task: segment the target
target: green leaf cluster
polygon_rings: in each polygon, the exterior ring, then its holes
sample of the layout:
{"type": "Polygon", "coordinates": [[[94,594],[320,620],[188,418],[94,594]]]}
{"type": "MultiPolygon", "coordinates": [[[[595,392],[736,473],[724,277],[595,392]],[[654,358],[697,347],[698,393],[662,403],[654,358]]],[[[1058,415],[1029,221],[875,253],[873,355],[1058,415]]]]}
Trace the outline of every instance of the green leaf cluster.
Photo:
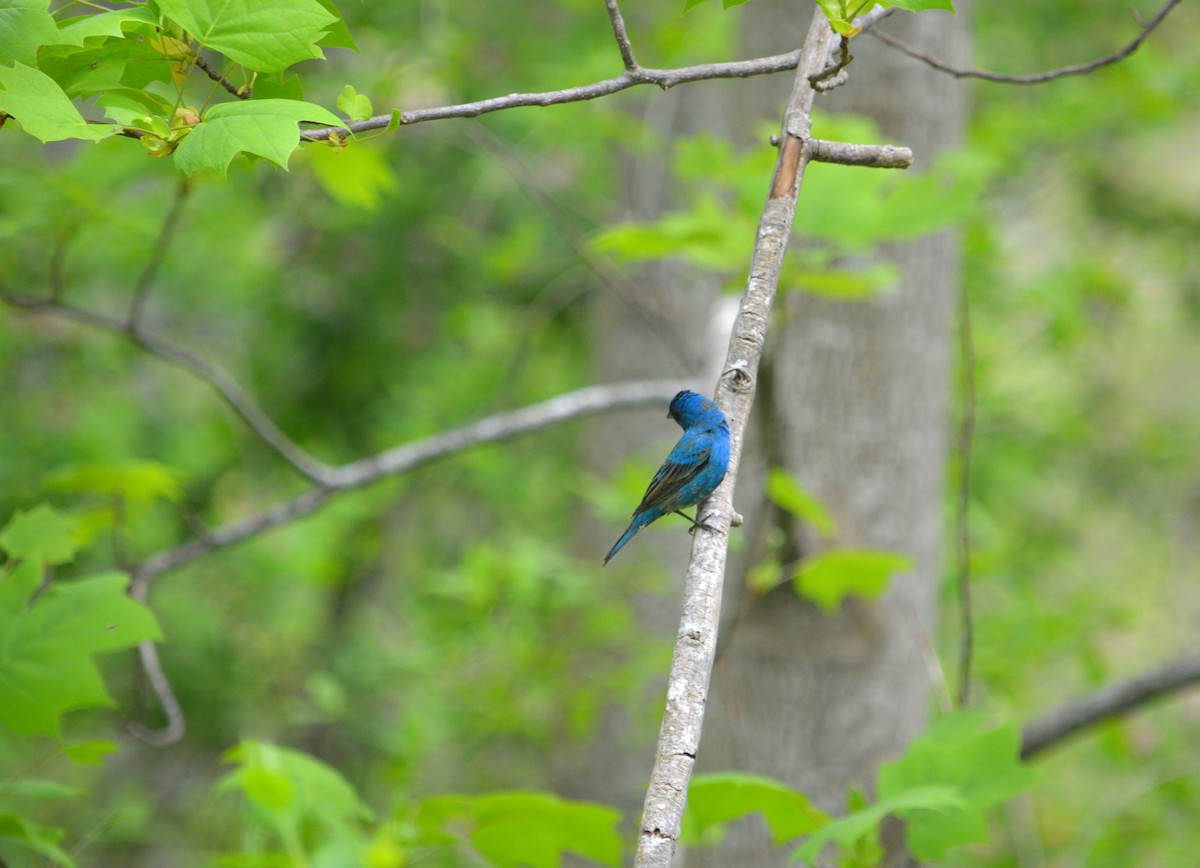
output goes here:
{"type": "Polygon", "coordinates": [[[847,38],[855,36],[859,33],[859,29],[853,21],[876,5],[886,8],[896,8],[914,12],[935,9],[954,11],[952,0],[815,0],[835,32],[847,38]]]}
{"type": "MultiPolygon", "coordinates": [[[[127,596],[128,576],[117,573],[100,574],[65,582],[47,580],[52,567],[72,561],[77,551],[75,523],[44,503],[29,511],[16,513],[0,531],[0,545],[8,559],[0,569],[0,723],[12,734],[25,737],[41,735],[62,739],[62,717],[67,711],[113,705],[93,656],[126,649],[144,641],[160,641],[162,636],[153,613],[127,596]]],[[[29,811],[34,802],[74,797],[73,788],[31,778],[16,778],[0,783],[0,856],[10,848],[37,855],[56,864],[73,865],[71,858],[57,845],[64,832],[29,818],[29,811]]],[[[93,763],[116,747],[107,741],[63,745],[65,753],[77,763],[93,763]]]]}
{"type": "Polygon", "coordinates": [[[903,757],[880,768],[877,799],[871,803],[858,793],[850,793],[850,812],[836,819],[824,814],[802,794],[777,781],[753,775],[721,773],[693,777],[683,824],[683,840],[690,846],[709,846],[718,842],[726,825],[754,813],[762,816],[776,848],[805,837],[793,853],[793,860],[813,864],[824,849],[833,844],[840,850],[839,866],[874,866],[882,856],[877,832],[885,817],[894,814],[905,820],[910,851],[922,861],[943,859],[954,847],[987,840],[987,814],[993,807],[1036,784],[1039,776],[1019,762],[1019,731],[1015,725],[992,727],[981,713],[956,712],[939,719],[911,743],[903,757]]]}
{"type": "MultiPolygon", "coordinates": [[[[0,110],[17,121],[25,132],[45,142],[76,138],[95,142],[118,135],[137,138],[150,156],[173,157],[174,167],[188,175],[211,169],[224,176],[232,159],[241,153],[264,158],[286,169],[291,155],[299,146],[302,121],[341,128],[344,120],[321,106],[304,100],[288,70],[301,62],[325,57],[321,46],[355,47],[333,3],[316,0],[162,0],[156,3],[130,2],[113,9],[63,19],[49,13],[49,0],[7,0],[0,14],[0,110]],[[240,102],[210,81],[204,87],[198,80],[201,65],[242,98],[240,102]],[[104,114],[102,121],[80,110],[80,101],[92,101],[104,114]],[[213,104],[218,94],[230,101],[213,104]]],[[[354,94],[343,109],[354,120],[370,115],[370,101],[354,94]]]]}
{"type": "Polygon", "coordinates": [[[67,710],[112,704],[92,655],[129,648],[143,641],[157,641],[163,637],[151,612],[125,594],[130,579],[124,574],[108,573],[68,582],[43,585],[46,568],[72,560],[76,549],[73,524],[45,504],[14,516],[0,533],[0,545],[9,557],[0,576],[0,721],[17,734],[61,736],[61,717],[67,710]]]}

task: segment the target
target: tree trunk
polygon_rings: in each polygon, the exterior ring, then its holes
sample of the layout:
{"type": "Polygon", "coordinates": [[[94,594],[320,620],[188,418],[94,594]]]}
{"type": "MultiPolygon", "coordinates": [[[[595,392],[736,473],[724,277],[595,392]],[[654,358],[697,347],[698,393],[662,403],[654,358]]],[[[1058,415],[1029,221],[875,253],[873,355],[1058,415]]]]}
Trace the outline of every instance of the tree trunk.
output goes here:
{"type": "MultiPolygon", "coordinates": [[[[958,242],[955,233],[945,232],[882,251],[901,270],[900,286],[867,302],[841,302],[801,295],[790,296],[769,345],[772,367],[758,394],[768,464],[781,464],[826,506],[838,524],[837,546],[885,548],[910,555],[916,568],[895,578],[880,601],[847,600],[835,614],[825,614],[783,586],[756,600],[745,592],[744,576],[730,572],[726,585],[730,616],[725,621],[699,762],[704,769],[738,769],[778,778],[808,794],[827,810],[842,810],[847,787],[871,788],[879,762],[897,757],[925,722],[929,691],[925,646],[932,631],[939,569],[940,522],[948,428],[951,319],[958,277],[958,242]]],[[[879,125],[886,140],[913,147],[919,172],[940,151],[958,144],[965,117],[965,93],[960,84],[862,36],[852,44],[851,84],[833,92],[820,107],[870,114],[879,125]]],[[[958,63],[966,53],[966,23],[960,15],[899,13],[881,26],[925,51],[958,63]]],[[[786,865],[787,850],[774,852],[758,818],[737,825],[719,848],[689,853],[689,866],[786,865]]],[[[813,554],[813,539],[791,517],[771,510],[764,517],[795,542],[787,556],[813,554]]],[[[762,498],[739,481],[735,502],[745,504],[762,498]]],[[[742,529],[751,541],[764,539],[763,527],[742,529]]]]}

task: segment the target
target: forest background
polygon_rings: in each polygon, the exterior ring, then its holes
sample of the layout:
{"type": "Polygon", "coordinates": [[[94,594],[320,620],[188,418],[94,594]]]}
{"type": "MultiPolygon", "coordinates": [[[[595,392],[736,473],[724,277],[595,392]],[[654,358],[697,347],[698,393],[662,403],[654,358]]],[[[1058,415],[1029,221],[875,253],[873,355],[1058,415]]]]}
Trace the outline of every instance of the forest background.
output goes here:
{"type": "MultiPolygon", "coordinates": [[[[666,255],[711,273],[731,299],[742,286],[783,103],[765,105],[759,123],[714,136],[667,137],[664,120],[688,88],[752,88],[765,79],[700,82],[665,93],[636,89],[599,100],[379,130],[344,148],[307,143],[290,160],[290,172],[239,156],[224,178],[211,169],[183,178],[172,158],[152,159],[154,141],[42,142],[0,128],[0,513],[7,525],[5,582],[23,563],[54,563],[52,588],[4,595],[5,637],[21,636],[20,619],[57,604],[73,612],[70,587],[91,588],[123,619],[111,647],[63,644],[63,659],[128,647],[159,634],[161,663],[182,715],[164,714],[133,649],[97,657],[115,711],[98,706],[105,692],[77,670],[76,692],[25,718],[14,703],[0,709],[0,855],[11,864],[557,864],[558,846],[544,831],[565,828],[560,845],[611,865],[636,822],[636,805],[618,812],[529,795],[450,799],[446,794],[541,791],[601,801],[571,758],[605,742],[613,714],[626,718],[635,756],[653,744],[673,634],[671,625],[643,621],[647,597],[674,600],[684,560],[651,553],[658,535],[685,537],[682,523],[645,534],[605,570],[599,563],[674,435],[664,421],[651,441],[611,443],[623,419],[662,413],[676,386],[711,387],[693,379],[654,385],[614,426],[574,422],[482,446],[332,499],[312,517],[197,560],[155,582],[147,609],[133,615],[97,574],[139,563],[207,527],[216,527],[304,490],[304,482],[203,383],[101,323],[30,308],[29,296],[53,299],[119,319],[132,303],[149,333],[229,372],[283,432],[333,465],[554,397],[600,380],[597,350],[614,300],[638,291],[633,274],[649,256],[666,255]],[[676,207],[666,220],[630,231],[628,191],[662,184],[676,207]],[[541,829],[547,852],[517,850],[541,829]],[[597,438],[624,458],[597,462],[597,438]]],[[[969,451],[970,562],[974,613],[974,705],[994,723],[1021,724],[1066,700],[1195,651],[1200,556],[1200,168],[1188,158],[1200,136],[1200,60],[1191,48],[1200,20],[1186,2],[1129,59],[1087,75],[1029,87],[963,80],[972,105],[966,141],[955,148],[959,185],[927,202],[890,199],[880,172],[812,165],[808,182],[822,210],[806,212],[803,191],[798,235],[819,240],[887,241],[894,225],[957,226],[963,238],[962,297],[970,302],[972,339],[954,371],[954,412],[974,425],[969,451]]],[[[302,64],[305,100],[354,117],[609,78],[620,68],[603,3],[346,4],[326,61],[302,64]]],[[[986,841],[950,851],[946,864],[1189,865],[1200,844],[1197,697],[1185,695],[1097,728],[1036,760],[1037,782],[992,811],[986,841]]],[[[973,65],[1019,73],[1053,68],[1110,53],[1140,29],[1122,3],[981,4],[960,10],[972,28],[973,65]]],[[[738,58],[743,10],[672,3],[624,10],[645,64],[663,68],[738,58]]],[[[930,666],[932,695],[953,693],[958,629],[956,535],[963,453],[948,455],[943,613],[933,641],[951,685],[930,666]]],[[[781,289],[866,305],[890,289],[888,268],[801,257],[781,289]]],[[[647,350],[643,377],[680,378],[656,354],[688,355],[667,338],[647,350]]],[[[817,130],[870,139],[870,126],[818,115],[817,130]]],[[[763,500],[765,481],[752,475],[735,493],[735,506],[763,500]]],[[[853,42],[856,55],[894,50],[864,35],[853,42]]],[[[294,79],[254,82],[297,99],[294,79]]],[[[794,45],[807,27],[807,7],[796,16],[794,45]]]]}

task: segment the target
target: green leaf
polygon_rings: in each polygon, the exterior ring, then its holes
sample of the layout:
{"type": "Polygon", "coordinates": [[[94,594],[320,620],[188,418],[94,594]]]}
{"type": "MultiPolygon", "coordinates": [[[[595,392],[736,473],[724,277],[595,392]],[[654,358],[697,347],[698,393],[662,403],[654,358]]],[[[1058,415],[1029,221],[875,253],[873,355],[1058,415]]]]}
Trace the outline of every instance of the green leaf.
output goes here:
{"type": "Polygon", "coordinates": [[[168,115],[171,111],[171,103],[148,91],[131,88],[110,88],[103,91],[95,100],[97,105],[104,108],[107,117],[122,126],[140,127],[147,116],[168,115]]]}
{"type": "Polygon", "coordinates": [[[58,782],[32,778],[0,781],[0,804],[8,804],[25,805],[30,800],[51,801],[76,798],[81,794],[79,789],[58,782]]]}
{"type": "Polygon", "coordinates": [[[766,492],[768,499],[784,510],[809,522],[824,536],[832,536],[836,534],[836,523],[816,498],[802,488],[797,480],[782,467],[774,467],[769,470],[766,492]]]}
{"type": "Polygon", "coordinates": [[[227,751],[223,758],[240,766],[217,784],[219,793],[240,792],[270,815],[275,826],[283,827],[297,823],[308,817],[342,825],[353,820],[371,818],[371,811],[361,800],[353,788],[336,770],[304,753],[263,742],[248,740],[227,751]]]}
{"type": "Polygon", "coordinates": [[[316,0],[159,0],[159,6],[167,17],[179,24],[204,46],[224,54],[231,60],[255,71],[270,72],[280,71],[300,61],[325,57],[316,45],[339,19],[316,0]]]}
{"type": "MultiPolygon", "coordinates": [[[[170,64],[144,40],[122,39],[90,44],[83,48],[67,45],[44,47],[39,54],[39,68],[56,82],[70,98],[87,97],[119,88],[140,90],[151,81],[167,81],[170,76],[170,64]]],[[[161,97],[143,92],[143,99],[170,104],[161,97]]]]}
{"type": "Polygon", "coordinates": [[[348,28],[340,11],[332,0],[318,0],[321,6],[337,18],[336,22],[330,26],[326,35],[319,40],[321,45],[327,47],[340,47],[358,51],[358,46],[348,28]]]}
{"type": "Polygon", "coordinates": [[[60,40],[58,26],[48,11],[49,0],[0,0],[0,62],[15,61],[32,65],[37,63],[37,48],[42,45],[56,43],[60,40]]]}
{"type": "Polygon", "coordinates": [[[881,797],[898,797],[913,790],[933,786],[952,787],[961,803],[936,810],[896,810],[908,824],[908,843],[914,855],[921,860],[941,860],[952,846],[987,841],[987,809],[1018,794],[1039,781],[1036,772],[1019,761],[1020,731],[1016,723],[995,727],[990,726],[985,715],[977,712],[955,712],[938,720],[913,741],[903,757],[894,763],[885,763],[880,769],[878,789],[881,797]]]}
{"type": "Polygon", "coordinates": [[[331,197],[343,204],[373,212],[377,210],[384,196],[397,188],[397,182],[392,169],[379,150],[362,144],[358,144],[340,148],[312,146],[305,149],[304,156],[308,159],[319,184],[331,197]]]}
{"type": "Polygon", "coordinates": [[[895,813],[905,816],[912,813],[953,809],[963,803],[953,787],[943,786],[924,786],[886,797],[881,797],[876,803],[837,819],[822,827],[793,852],[791,859],[812,864],[821,850],[832,842],[845,849],[856,846],[863,838],[875,830],[887,815],[895,813]]]}
{"type": "Polygon", "coordinates": [[[0,545],[11,558],[51,564],[62,564],[72,560],[77,549],[75,538],[76,523],[43,502],[28,512],[17,511],[0,533],[0,545]]]}
{"type": "Polygon", "coordinates": [[[602,865],[617,866],[621,864],[622,840],[617,828],[620,820],[619,812],[607,806],[563,800],[551,794],[535,792],[508,792],[473,797],[454,795],[436,797],[422,802],[417,815],[418,826],[427,834],[450,832],[457,835],[466,834],[472,846],[484,857],[502,868],[529,866],[533,868],[556,868],[562,864],[566,853],[572,853],[602,865]]]}
{"type": "Polygon", "coordinates": [[[262,156],[286,169],[290,155],[299,145],[298,122],[309,121],[341,127],[342,120],[322,107],[311,103],[281,99],[265,99],[218,104],[208,111],[202,123],[193,128],[176,149],[174,156],[176,166],[189,175],[210,167],[224,175],[232,159],[241,151],[262,156]]]}
{"type": "Polygon", "coordinates": [[[82,765],[100,765],[103,761],[104,757],[118,750],[118,745],[110,741],[95,740],[64,745],[64,750],[73,761],[82,765]]]}
{"type": "Polygon", "coordinates": [[[127,25],[135,24],[156,25],[158,20],[144,5],[107,11],[96,14],[85,15],[62,22],[60,32],[60,43],[82,46],[89,39],[111,37],[123,38],[127,25]]]}
{"type": "Polygon", "coordinates": [[[906,10],[912,12],[917,12],[932,9],[939,9],[954,12],[955,10],[952,0],[886,0],[881,5],[888,7],[894,7],[906,10]]]}
{"type": "Polygon", "coordinates": [[[50,860],[57,865],[74,866],[75,864],[69,855],[56,845],[63,835],[63,830],[38,824],[31,821],[16,813],[5,812],[0,814],[0,840],[7,840],[32,853],[50,860]]]}
{"type": "Polygon", "coordinates": [[[833,30],[842,36],[851,37],[858,33],[858,28],[851,23],[851,16],[848,10],[846,0],[816,0],[816,2],[828,19],[833,30]]]}
{"type": "Polygon", "coordinates": [[[844,598],[851,594],[868,598],[878,597],[886,588],[891,575],[911,568],[911,558],[893,552],[870,550],[829,550],[803,562],[794,576],[794,586],[797,594],[814,602],[827,612],[836,610],[844,598]]]}
{"type": "Polygon", "coordinates": [[[304,97],[304,85],[299,76],[293,73],[274,73],[272,74],[261,74],[256,78],[253,88],[253,96],[254,100],[283,99],[303,101],[304,97]]]}
{"type": "Polygon", "coordinates": [[[761,776],[731,772],[699,775],[694,777],[689,788],[682,829],[681,841],[690,845],[701,845],[714,839],[713,832],[726,824],[753,813],[761,813],[776,847],[798,836],[810,834],[830,822],[830,818],[804,795],[777,781],[761,776]]]}
{"type": "Polygon", "coordinates": [[[91,655],[125,649],[143,641],[161,640],[161,633],[152,613],[127,595],[128,576],[113,572],[66,583],[57,583],[31,601],[0,596],[0,721],[19,734],[45,734],[59,737],[61,714],[71,709],[112,704],[91,655]]]}
{"type": "Polygon", "coordinates": [[[118,130],[114,125],[88,124],[59,85],[43,72],[18,62],[11,67],[0,66],[0,109],[17,119],[27,133],[45,142],[74,138],[97,141],[115,134],[118,130]]]}
{"type": "Polygon", "coordinates": [[[814,0],[826,16],[835,32],[846,37],[855,37],[860,29],[853,24],[853,20],[867,11],[875,5],[879,5],[885,8],[894,7],[914,12],[929,9],[944,9],[955,11],[951,0],[814,0]]]}
{"type": "Polygon", "coordinates": [[[373,116],[371,101],[364,95],[358,93],[353,86],[347,84],[337,99],[337,107],[352,120],[366,120],[373,116]]]}
{"type": "Polygon", "coordinates": [[[744,264],[746,244],[754,239],[754,228],[741,212],[733,212],[712,195],[699,193],[688,210],[668,213],[654,222],[629,223],[611,227],[599,233],[592,241],[594,251],[612,254],[628,261],[680,257],[702,268],[727,271],[741,268],[744,264]]]}
{"type": "Polygon", "coordinates": [[[55,490],[93,495],[109,498],[119,497],[129,505],[142,508],[159,498],[176,503],[182,495],[181,475],[169,466],[151,461],[134,462],[90,463],[71,464],[55,471],[46,478],[46,485],[55,490]]]}

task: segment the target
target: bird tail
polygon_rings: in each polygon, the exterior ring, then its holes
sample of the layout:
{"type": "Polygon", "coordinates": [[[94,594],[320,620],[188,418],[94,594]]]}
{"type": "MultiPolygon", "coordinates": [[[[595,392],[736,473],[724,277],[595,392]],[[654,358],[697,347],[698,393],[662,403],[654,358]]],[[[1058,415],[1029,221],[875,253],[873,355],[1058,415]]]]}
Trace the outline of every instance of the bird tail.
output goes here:
{"type": "Polygon", "coordinates": [[[629,526],[605,557],[604,562],[605,566],[614,555],[636,535],[643,525],[638,523],[635,519],[629,526]]]}

